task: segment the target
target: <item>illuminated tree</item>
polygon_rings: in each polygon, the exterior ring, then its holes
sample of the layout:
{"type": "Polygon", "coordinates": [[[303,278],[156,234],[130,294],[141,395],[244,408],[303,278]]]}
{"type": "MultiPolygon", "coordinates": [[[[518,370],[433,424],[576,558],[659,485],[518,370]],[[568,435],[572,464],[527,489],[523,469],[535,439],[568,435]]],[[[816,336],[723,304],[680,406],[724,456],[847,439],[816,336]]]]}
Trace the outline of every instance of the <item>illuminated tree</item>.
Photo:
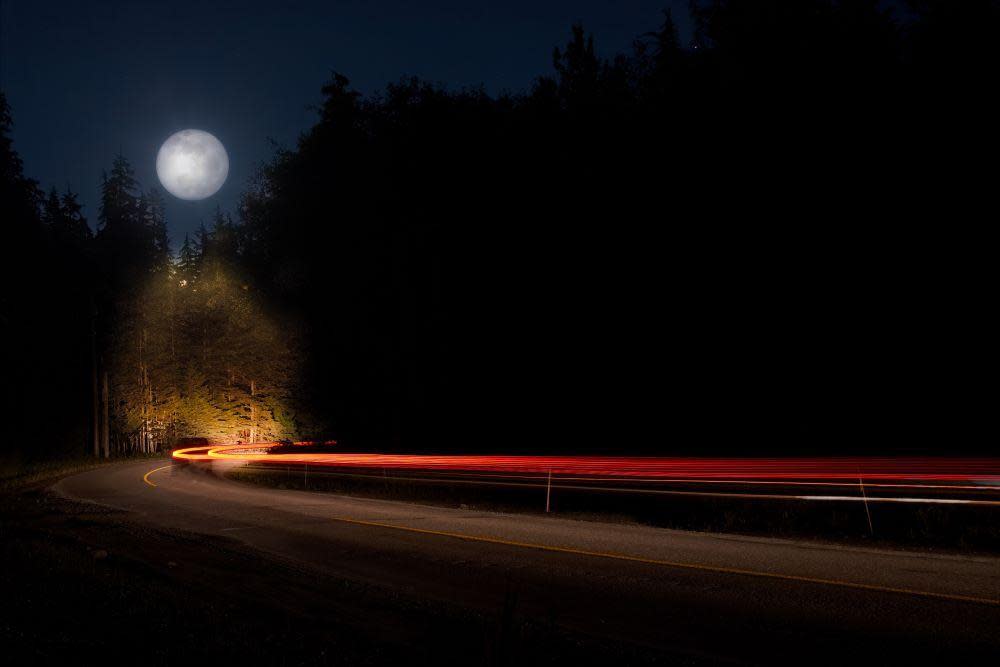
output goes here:
{"type": "Polygon", "coordinates": [[[176,267],[177,276],[181,287],[185,287],[194,284],[197,278],[198,272],[198,254],[188,234],[185,234],[184,240],[179,251],[176,267]]]}

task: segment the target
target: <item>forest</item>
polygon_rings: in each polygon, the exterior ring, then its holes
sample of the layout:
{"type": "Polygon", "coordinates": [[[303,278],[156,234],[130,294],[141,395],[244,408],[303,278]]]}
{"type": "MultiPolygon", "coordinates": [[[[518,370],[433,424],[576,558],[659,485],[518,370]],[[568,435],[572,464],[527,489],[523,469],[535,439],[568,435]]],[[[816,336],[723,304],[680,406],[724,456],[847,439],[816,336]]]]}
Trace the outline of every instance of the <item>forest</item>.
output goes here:
{"type": "Polygon", "coordinates": [[[737,452],[748,445],[790,452],[982,447],[987,442],[994,402],[979,386],[989,380],[994,242],[987,243],[997,137],[994,89],[1000,60],[1000,4],[992,0],[916,0],[890,9],[875,0],[695,0],[693,39],[682,43],[670,12],[627,52],[604,58],[583,26],[573,26],[553,53],[552,68],[518,93],[463,89],[406,77],[364,96],[338,71],[322,85],[317,119],[293,147],[280,148],[245,187],[238,210],[217,212],[193,238],[170,239],[158,188],[136,182],[129,159],[109,147],[99,210],[85,215],[72,190],[43,189],[25,170],[10,135],[17,116],[0,92],[0,208],[5,256],[0,268],[3,403],[8,419],[0,456],[38,458],[87,454],[104,457],[160,451],[195,438],[224,441],[335,439],[347,448],[416,451],[737,452]]]}

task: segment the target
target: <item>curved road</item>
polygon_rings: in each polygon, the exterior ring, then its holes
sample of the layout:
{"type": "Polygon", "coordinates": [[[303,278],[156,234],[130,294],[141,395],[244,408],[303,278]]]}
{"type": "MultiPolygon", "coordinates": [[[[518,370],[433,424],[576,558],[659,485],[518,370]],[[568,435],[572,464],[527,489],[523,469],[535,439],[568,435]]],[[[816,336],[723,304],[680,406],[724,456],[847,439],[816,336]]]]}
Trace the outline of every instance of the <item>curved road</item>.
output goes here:
{"type": "MultiPolygon", "coordinates": [[[[582,522],[550,516],[505,515],[387,501],[264,488],[242,484],[188,466],[148,461],[97,469],[62,479],[53,489],[67,498],[111,506],[128,512],[131,520],[161,528],[235,539],[252,548],[328,577],[360,582],[417,600],[432,600],[455,608],[488,612],[507,605],[525,622],[553,626],[577,635],[695,662],[818,663],[879,659],[937,662],[1000,657],[1000,559],[828,546],[790,541],[682,532],[638,526],[582,522]]],[[[263,574],[247,572],[246,586],[263,574]]]]}

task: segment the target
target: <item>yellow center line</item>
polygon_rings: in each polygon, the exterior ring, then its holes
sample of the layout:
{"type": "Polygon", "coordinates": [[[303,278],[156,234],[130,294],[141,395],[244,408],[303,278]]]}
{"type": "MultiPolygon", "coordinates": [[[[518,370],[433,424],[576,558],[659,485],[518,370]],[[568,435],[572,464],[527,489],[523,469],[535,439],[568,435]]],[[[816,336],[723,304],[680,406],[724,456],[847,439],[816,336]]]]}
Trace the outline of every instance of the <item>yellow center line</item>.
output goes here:
{"type": "Polygon", "coordinates": [[[507,540],[500,538],[426,529],[334,516],[333,521],[363,526],[383,528],[415,533],[447,537],[461,540],[496,544],[531,549],[632,562],[684,569],[801,582],[870,591],[899,594],[953,601],[966,602],[1000,607],[1000,599],[986,598],[867,584],[847,581],[707,565],[648,558],[611,552],[603,552],[507,540]]]}
{"type": "Polygon", "coordinates": [[[143,481],[147,484],[152,487],[157,487],[157,485],[149,479],[152,474],[161,470],[174,467],[174,463],[169,465],[164,466],[148,471],[143,477],[143,481]]]}

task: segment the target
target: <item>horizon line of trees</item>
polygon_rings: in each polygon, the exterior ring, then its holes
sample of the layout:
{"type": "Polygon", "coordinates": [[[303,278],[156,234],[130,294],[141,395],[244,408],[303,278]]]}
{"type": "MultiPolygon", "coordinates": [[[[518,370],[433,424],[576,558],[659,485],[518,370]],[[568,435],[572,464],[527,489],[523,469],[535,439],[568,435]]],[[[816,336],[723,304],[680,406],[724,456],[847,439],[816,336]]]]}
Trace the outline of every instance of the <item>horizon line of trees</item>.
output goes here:
{"type": "Polygon", "coordinates": [[[914,0],[903,18],[874,0],[711,0],[691,3],[694,41],[684,48],[670,13],[628,53],[600,59],[591,36],[578,25],[553,55],[553,70],[518,95],[455,90],[408,77],[364,97],[338,72],[323,87],[318,119],[293,148],[279,150],[250,183],[232,219],[223,214],[172,257],[159,195],[140,189],[121,155],[103,182],[97,233],[92,235],[72,192],[43,194],[25,175],[9,140],[10,112],[2,106],[3,214],[20,268],[4,276],[3,326],[16,335],[4,362],[23,437],[41,433],[108,450],[149,451],[186,435],[260,440],[301,434],[335,438],[352,446],[428,450],[721,451],[747,446],[824,449],[857,437],[887,447],[926,447],[938,437],[980,437],[993,408],[963,375],[977,364],[985,329],[976,318],[989,280],[987,247],[964,223],[979,218],[971,191],[989,192],[989,173],[964,170],[955,147],[995,148],[991,83],[1000,63],[1000,4],[992,0],[914,0]]]}

